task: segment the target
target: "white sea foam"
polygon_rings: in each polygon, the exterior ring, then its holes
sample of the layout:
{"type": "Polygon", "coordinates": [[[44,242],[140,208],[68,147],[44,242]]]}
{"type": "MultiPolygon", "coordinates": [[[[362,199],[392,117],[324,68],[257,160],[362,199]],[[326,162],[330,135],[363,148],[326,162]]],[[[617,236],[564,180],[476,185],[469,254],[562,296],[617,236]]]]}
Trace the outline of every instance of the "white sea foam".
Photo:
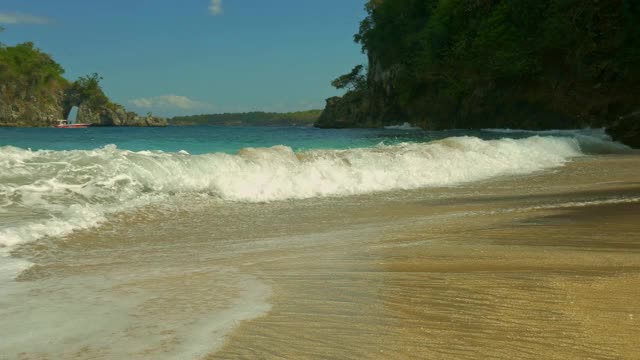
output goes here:
{"type": "Polygon", "coordinates": [[[473,137],[455,137],[429,143],[411,143],[344,150],[315,150],[296,153],[289,147],[277,146],[270,148],[246,148],[233,155],[219,153],[196,155],[147,151],[135,152],[118,149],[112,145],[93,150],[59,151],[33,151],[10,147],[0,147],[0,208],[4,214],[0,221],[0,247],[8,247],[47,236],[61,236],[77,229],[92,227],[104,221],[110,214],[129,208],[166,201],[168,197],[189,194],[206,194],[227,201],[260,202],[328,196],[340,196],[401,189],[448,186],[504,175],[524,174],[559,166],[573,157],[583,155],[585,148],[603,151],[623,151],[628,148],[622,148],[603,138],[591,137],[571,137],[534,136],[524,139],[483,140],[473,137]]]}
{"type": "Polygon", "coordinates": [[[166,267],[161,270],[152,268],[137,269],[133,276],[130,269],[115,269],[113,273],[96,275],[91,272],[59,278],[40,280],[35,290],[29,282],[14,282],[0,286],[3,304],[0,310],[3,325],[0,329],[0,359],[37,358],[57,359],[76,358],[81,354],[81,358],[123,359],[201,359],[223,346],[226,337],[240,322],[250,320],[267,314],[271,308],[269,301],[271,289],[259,279],[230,268],[207,268],[189,269],[187,264],[187,269],[166,267]],[[176,283],[176,278],[190,279],[176,283]]]}
{"type": "Polygon", "coordinates": [[[483,129],[483,131],[502,134],[506,136],[512,135],[541,136],[550,136],[571,137],[576,139],[580,142],[581,149],[584,153],[593,154],[603,154],[627,152],[631,150],[626,146],[617,142],[613,142],[610,137],[603,128],[569,129],[545,130],[532,130],[510,129],[483,129]]]}
{"type": "Polygon", "coordinates": [[[411,124],[407,122],[402,123],[404,124],[387,126],[383,127],[386,129],[403,130],[423,130],[419,127],[416,127],[411,124]]]}

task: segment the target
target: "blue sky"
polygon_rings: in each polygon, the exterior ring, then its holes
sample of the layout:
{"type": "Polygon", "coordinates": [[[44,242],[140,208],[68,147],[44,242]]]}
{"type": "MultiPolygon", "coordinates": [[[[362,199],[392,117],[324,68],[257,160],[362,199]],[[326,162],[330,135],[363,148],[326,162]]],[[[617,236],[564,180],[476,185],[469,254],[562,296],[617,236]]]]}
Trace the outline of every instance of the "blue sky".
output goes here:
{"type": "Polygon", "coordinates": [[[165,116],[189,114],[249,111],[292,111],[323,107],[325,98],[341,94],[330,86],[329,81],[367,60],[352,39],[364,14],[364,0],[115,0],[105,1],[83,0],[3,0],[0,4],[0,23],[6,30],[0,34],[0,42],[11,45],[19,42],[32,41],[40,48],[54,57],[66,70],[66,77],[72,80],[79,76],[96,72],[104,77],[103,86],[108,96],[132,110],[144,113],[148,111],[165,116]]]}

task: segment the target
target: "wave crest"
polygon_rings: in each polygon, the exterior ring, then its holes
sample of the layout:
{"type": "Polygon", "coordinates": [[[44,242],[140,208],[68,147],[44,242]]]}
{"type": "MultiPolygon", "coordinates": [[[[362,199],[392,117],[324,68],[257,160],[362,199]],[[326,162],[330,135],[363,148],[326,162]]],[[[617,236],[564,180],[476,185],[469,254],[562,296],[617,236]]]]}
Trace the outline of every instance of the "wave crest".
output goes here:
{"type": "MultiPolygon", "coordinates": [[[[328,196],[340,196],[401,189],[448,186],[504,175],[523,174],[559,166],[569,159],[582,154],[580,141],[576,138],[534,136],[524,139],[483,140],[473,137],[455,137],[429,143],[413,143],[342,150],[315,150],[295,153],[290,147],[246,148],[233,155],[218,153],[195,155],[149,151],[134,152],[120,149],[113,145],[94,150],[54,151],[45,150],[35,151],[9,147],[0,147],[0,211],[8,216],[9,224],[0,224],[0,246],[7,246],[49,235],[59,236],[79,228],[95,226],[111,213],[127,208],[156,202],[176,194],[205,193],[230,201],[260,202],[328,196]]],[[[605,141],[593,138],[589,141],[605,146],[605,141]]]]}

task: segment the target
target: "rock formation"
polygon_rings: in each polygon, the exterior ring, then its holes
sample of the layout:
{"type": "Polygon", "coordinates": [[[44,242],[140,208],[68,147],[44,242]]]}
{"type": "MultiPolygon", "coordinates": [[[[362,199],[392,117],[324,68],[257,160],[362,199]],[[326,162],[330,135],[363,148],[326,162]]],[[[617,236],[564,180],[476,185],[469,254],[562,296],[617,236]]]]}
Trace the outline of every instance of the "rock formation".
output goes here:
{"type": "Polygon", "coordinates": [[[640,111],[637,111],[621,117],[615,122],[607,128],[607,133],[615,140],[623,143],[634,148],[640,149],[640,111]]]}
{"type": "Polygon", "coordinates": [[[569,8],[560,0],[456,2],[438,1],[407,1],[401,2],[370,0],[367,5],[368,15],[355,37],[369,57],[366,84],[355,86],[343,96],[328,99],[325,110],[315,125],[319,127],[379,127],[407,122],[426,129],[481,128],[560,129],[591,127],[608,127],[615,138],[633,146],[640,117],[635,113],[640,107],[640,31],[634,19],[640,16],[640,6],[627,6],[617,1],[579,2],[569,8]]]}
{"type": "Polygon", "coordinates": [[[0,84],[0,126],[50,126],[58,122],[56,121],[63,118],[63,111],[62,106],[64,94],[63,90],[55,90],[50,93],[40,94],[36,93],[32,93],[27,89],[8,83],[0,84]]]}

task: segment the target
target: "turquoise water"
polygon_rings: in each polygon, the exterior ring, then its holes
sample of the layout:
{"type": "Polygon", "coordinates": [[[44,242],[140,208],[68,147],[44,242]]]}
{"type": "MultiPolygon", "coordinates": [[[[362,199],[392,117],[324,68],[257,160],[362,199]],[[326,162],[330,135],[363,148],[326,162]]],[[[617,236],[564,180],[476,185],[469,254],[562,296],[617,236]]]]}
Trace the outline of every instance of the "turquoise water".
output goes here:
{"type": "MultiPolygon", "coordinates": [[[[277,145],[286,145],[297,151],[313,149],[344,149],[370,147],[382,144],[391,145],[403,142],[425,142],[457,136],[475,136],[486,140],[506,137],[519,138],[531,136],[529,132],[509,132],[452,130],[428,132],[417,130],[383,129],[344,129],[338,130],[303,127],[226,127],[199,126],[193,127],[141,128],[98,127],[83,129],[27,128],[0,128],[0,146],[9,145],[25,149],[40,150],[90,150],[114,144],[118,149],[136,151],[149,150],[171,152],[187,151],[191,154],[202,154],[218,152],[235,153],[245,147],[269,147],[277,145]]],[[[553,134],[564,136],[563,132],[557,132],[553,134]]]]}
{"type": "MultiPolygon", "coordinates": [[[[428,209],[432,197],[437,207],[463,184],[557,169],[576,158],[593,154],[626,152],[630,149],[612,142],[602,130],[551,131],[539,132],[504,130],[467,131],[457,130],[432,132],[406,129],[363,129],[325,130],[310,128],[240,127],[172,127],[164,128],[99,128],[77,129],[33,128],[0,128],[0,322],[0,358],[196,359],[216,350],[240,323],[267,314],[280,297],[278,279],[298,281],[308,258],[297,255],[309,252],[320,261],[307,268],[323,287],[328,260],[343,258],[343,251],[371,243],[373,251],[386,256],[379,242],[361,242],[365,240],[408,225],[425,229],[452,221],[467,221],[467,207],[445,217],[428,209]],[[400,212],[379,212],[380,207],[393,203],[383,199],[399,196],[412,202],[400,212]],[[361,223],[360,211],[377,224],[361,223]],[[263,273],[276,275],[263,282],[263,273]],[[272,269],[294,269],[285,274],[272,269]],[[322,217],[333,212],[339,217],[322,217]]],[[[340,275],[364,264],[350,259],[336,268],[340,275]]],[[[528,177],[514,183],[528,189],[528,177]]]]}
{"type": "Polygon", "coordinates": [[[270,147],[276,145],[287,145],[297,151],[312,149],[341,149],[374,146],[381,142],[392,143],[415,140],[423,141],[425,133],[420,131],[404,131],[363,129],[343,130],[324,130],[312,128],[258,127],[221,127],[200,126],[194,127],[142,128],[102,128],[72,129],[38,128],[10,128],[0,129],[0,146],[8,145],[35,150],[86,150],[104,147],[105,145],[114,144],[120,149],[136,151],[147,150],[158,150],[168,152],[186,151],[192,154],[201,154],[219,152],[234,153],[243,148],[252,147],[270,147]]]}
{"type": "Polygon", "coordinates": [[[611,142],[602,130],[586,130],[537,132],[506,130],[465,131],[457,130],[432,132],[402,129],[364,129],[324,130],[312,128],[252,127],[168,127],[164,128],[98,128],[76,129],[34,128],[0,128],[0,254],[15,245],[47,237],[62,236],[75,230],[97,226],[118,213],[141,207],[172,203],[178,199],[196,200],[204,196],[227,202],[264,202],[345,196],[388,191],[450,186],[502,176],[524,174],[560,166],[577,156],[630,151],[622,145],[611,142]]]}

